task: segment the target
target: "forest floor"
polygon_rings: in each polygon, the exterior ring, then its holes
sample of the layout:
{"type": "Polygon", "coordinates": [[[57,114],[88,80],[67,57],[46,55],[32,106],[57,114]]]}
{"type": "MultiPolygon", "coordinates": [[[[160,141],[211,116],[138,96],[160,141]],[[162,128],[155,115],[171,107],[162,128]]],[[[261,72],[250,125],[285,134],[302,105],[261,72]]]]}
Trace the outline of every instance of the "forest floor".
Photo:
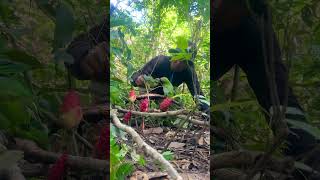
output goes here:
{"type": "MultiPolygon", "coordinates": [[[[210,144],[210,132],[200,127],[199,128],[185,129],[181,129],[169,127],[161,128],[163,127],[156,127],[154,128],[145,129],[143,134],[140,134],[144,141],[160,152],[169,151],[173,153],[173,158],[170,162],[183,178],[184,179],[204,179],[202,180],[210,179],[210,172],[209,174],[210,166],[210,156],[209,152],[210,144]]],[[[137,167],[137,169],[148,174],[149,177],[151,176],[146,172],[161,172],[161,167],[150,158],[146,157],[146,165],[143,167],[137,167]]],[[[166,179],[164,173],[162,178],[160,178],[162,174],[157,175],[153,175],[154,178],[150,178],[150,179],[166,179]]],[[[137,153],[143,153],[142,151],[137,153]]]]}

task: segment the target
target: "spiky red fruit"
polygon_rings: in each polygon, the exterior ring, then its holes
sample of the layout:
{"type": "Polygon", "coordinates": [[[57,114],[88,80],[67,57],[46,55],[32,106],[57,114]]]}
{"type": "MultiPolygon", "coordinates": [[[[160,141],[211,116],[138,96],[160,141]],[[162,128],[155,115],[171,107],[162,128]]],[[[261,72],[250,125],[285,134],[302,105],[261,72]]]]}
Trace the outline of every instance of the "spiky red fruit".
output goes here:
{"type": "Polygon", "coordinates": [[[82,118],[82,109],[80,103],[80,98],[77,92],[73,90],[70,90],[64,97],[62,105],[60,107],[60,111],[62,115],[62,117],[61,115],[62,120],[60,123],[63,127],[67,128],[71,128],[79,124],[79,123],[82,118]]]}
{"type": "Polygon", "coordinates": [[[64,153],[64,154],[60,156],[60,157],[55,163],[49,170],[48,176],[48,180],[62,180],[64,175],[66,171],[66,164],[67,158],[67,154],[64,153]]]}
{"type": "Polygon", "coordinates": [[[172,99],[167,97],[168,98],[166,98],[161,102],[160,106],[160,110],[163,111],[167,111],[171,104],[172,104],[173,100],[172,99]]]}
{"type": "Polygon", "coordinates": [[[136,95],[134,90],[132,89],[129,93],[129,99],[132,103],[133,102],[135,101],[137,96],[136,95]]]}
{"type": "Polygon", "coordinates": [[[149,102],[148,98],[143,99],[140,103],[140,112],[147,112],[148,110],[149,102]]]}
{"type": "Polygon", "coordinates": [[[131,118],[132,112],[131,111],[127,112],[124,116],[124,120],[126,124],[127,123],[128,124],[131,118]]]}
{"type": "Polygon", "coordinates": [[[110,129],[108,124],[105,124],[101,130],[99,138],[97,142],[96,141],[95,149],[95,153],[97,158],[104,159],[109,159],[110,155],[109,157],[110,140],[110,129]]]}

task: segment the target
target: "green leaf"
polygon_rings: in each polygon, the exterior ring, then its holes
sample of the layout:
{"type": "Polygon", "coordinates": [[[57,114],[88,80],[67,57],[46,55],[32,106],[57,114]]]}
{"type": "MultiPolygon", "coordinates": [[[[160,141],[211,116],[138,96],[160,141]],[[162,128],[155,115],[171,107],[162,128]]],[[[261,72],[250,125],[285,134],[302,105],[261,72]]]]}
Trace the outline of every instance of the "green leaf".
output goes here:
{"type": "Polygon", "coordinates": [[[172,97],[174,94],[174,88],[170,81],[167,79],[169,78],[163,77],[162,76],[161,80],[163,88],[164,94],[165,96],[172,97]]]}
{"type": "Polygon", "coordinates": [[[56,10],[56,16],[55,14],[56,19],[56,23],[54,35],[54,43],[53,47],[55,52],[58,48],[63,48],[66,44],[70,42],[72,38],[72,34],[74,29],[74,19],[72,11],[66,4],[61,2],[58,6],[56,10]]]}
{"type": "Polygon", "coordinates": [[[22,73],[31,69],[30,66],[18,63],[16,63],[6,60],[0,59],[0,74],[3,75],[8,76],[20,73],[22,73]]]}
{"type": "Polygon", "coordinates": [[[126,18],[122,19],[117,19],[111,18],[110,24],[111,28],[113,28],[119,26],[125,26],[131,24],[132,21],[129,19],[124,19],[126,18]]]}
{"type": "Polygon", "coordinates": [[[186,37],[182,36],[178,36],[176,41],[177,47],[177,48],[181,48],[179,49],[183,50],[188,48],[188,39],[186,37]]]}
{"type": "Polygon", "coordinates": [[[16,130],[21,126],[25,124],[31,119],[31,117],[28,113],[27,111],[24,103],[18,100],[14,100],[9,101],[4,101],[0,102],[0,111],[3,116],[7,119],[8,119],[10,124],[9,125],[11,129],[9,130],[16,130]]]}
{"type": "Polygon", "coordinates": [[[316,127],[310,125],[310,124],[303,122],[290,119],[286,119],[286,120],[292,127],[293,128],[301,129],[306,131],[312,135],[317,139],[320,140],[320,130],[316,127]]]}
{"type": "Polygon", "coordinates": [[[52,18],[55,16],[55,6],[54,2],[56,1],[44,0],[35,0],[36,3],[43,12],[48,16],[52,18]]]}
{"type": "Polygon", "coordinates": [[[138,161],[139,165],[144,166],[145,166],[146,162],[144,156],[142,155],[140,155],[140,157],[138,161]]]}
{"type": "Polygon", "coordinates": [[[1,121],[0,125],[0,129],[9,129],[10,128],[10,124],[11,124],[9,119],[4,115],[0,112],[0,123],[1,121]]]}
{"type": "Polygon", "coordinates": [[[294,163],[294,167],[297,169],[302,170],[308,172],[313,172],[314,170],[309,166],[303,163],[296,161],[294,163]]]}
{"type": "Polygon", "coordinates": [[[173,160],[173,154],[174,156],[173,152],[169,151],[166,151],[162,153],[163,157],[167,160],[169,160],[167,161],[173,160]]]}
{"type": "Polygon", "coordinates": [[[19,130],[16,132],[16,136],[19,137],[31,140],[35,142],[42,148],[47,149],[49,144],[49,140],[48,135],[45,131],[33,128],[29,128],[31,129],[19,130]]]}
{"type": "Polygon", "coordinates": [[[12,101],[12,100],[21,98],[22,99],[30,98],[32,95],[32,94],[27,87],[25,87],[22,83],[17,80],[5,77],[0,77],[0,101],[12,101]]]}
{"type": "Polygon", "coordinates": [[[39,60],[35,57],[31,55],[24,51],[17,49],[11,49],[1,53],[4,55],[11,61],[28,65],[32,68],[37,68],[41,67],[41,64],[39,60]]]}
{"type": "Polygon", "coordinates": [[[191,59],[192,55],[191,53],[171,53],[171,59],[169,60],[174,61],[180,60],[185,61],[186,61],[191,59]]]}
{"type": "Polygon", "coordinates": [[[134,168],[134,166],[132,164],[128,163],[124,163],[120,165],[117,172],[116,171],[117,177],[120,180],[125,179],[125,177],[129,175],[133,172],[134,168]]]}

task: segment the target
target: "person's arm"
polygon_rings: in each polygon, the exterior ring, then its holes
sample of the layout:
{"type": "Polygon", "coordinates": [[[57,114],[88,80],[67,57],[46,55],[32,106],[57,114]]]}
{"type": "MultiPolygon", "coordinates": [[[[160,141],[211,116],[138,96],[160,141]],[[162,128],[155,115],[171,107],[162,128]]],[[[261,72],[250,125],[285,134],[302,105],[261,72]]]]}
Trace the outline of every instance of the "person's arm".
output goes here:
{"type": "Polygon", "coordinates": [[[107,75],[105,73],[107,66],[107,60],[109,52],[108,53],[109,36],[108,21],[106,18],[101,24],[94,27],[90,29],[88,33],[81,34],[75,38],[67,48],[67,53],[73,56],[74,62],[71,64],[66,63],[66,66],[73,75],[77,78],[81,80],[86,80],[94,78],[95,79],[105,79],[107,75]]]}
{"type": "Polygon", "coordinates": [[[186,76],[185,83],[186,83],[188,88],[190,92],[193,97],[197,95],[203,95],[203,93],[200,87],[200,82],[199,84],[198,78],[193,65],[190,65],[186,71],[187,76],[186,74],[185,78],[186,76]]]}
{"type": "Polygon", "coordinates": [[[152,75],[156,69],[156,66],[162,61],[164,57],[162,56],[158,56],[152,59],[141,68],[141,69],[134,73],[133,74],[131,77],[132,80],[131,83],[133,86],[137,86],[144,87],[144,80],[143,76],[146,75],[152,75]]]}
{"type": "Polygon", "coordinates": [[[188,67],[190,68],[187,70],[188,74],[186,77],[186,81],[185,81],[189,90],[195,101],[198,101],[199,105],[199,110],[202,111],[206,111],[208,110],[210,106],[209,103],[204,96],[204,95],[200,87],[200,83],[199,83],[197,75],[193,66],[193,65],[188,67]]]}

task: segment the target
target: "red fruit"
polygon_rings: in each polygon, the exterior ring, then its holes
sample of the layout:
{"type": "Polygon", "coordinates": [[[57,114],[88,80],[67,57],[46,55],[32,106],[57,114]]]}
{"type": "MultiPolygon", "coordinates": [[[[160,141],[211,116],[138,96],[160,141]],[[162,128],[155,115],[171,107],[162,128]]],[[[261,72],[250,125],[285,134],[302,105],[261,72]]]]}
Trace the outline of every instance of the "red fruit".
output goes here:
{"type": "Polygon", "coordinates": [[[80,98],[77,92],[73,90],[71,90],[66,94],[64,98],[63,103],[60,107],[61,117],[62,121],[59,124],[66,128],[72,128],[77,125],[78,125],[80,121],[82,118],[82,109],[80,105],[80,98]]]}
{"type": "Polygon", "coordinates": [[[68,112],[74,108],[80,106],[80,98],[77,92],[73,90],[70,90],[64,97],[63,103],[60,107],[60,111],[63,113],[68,112]]]}
{"type": "Polygon", "coordinates": [[[68,155],[64,153],[64,154],[59,157],[59,158],[55,163],[49,170],[48,176],[48,180],[62,180],[64,175],[66,171],[66,163],[67,157],[68,155]]]}
{"type": "Polygon", "coordinates": [[[168,98],[166,98],[161,102],[160,106],[160,110],[163,111],[167,111],[171,104],[172,104],[173,100],[172,99],[167,97],[168,98]]]}
{"type": "Polygon", "coordinates": [[[103,128],[101,130],[99,138],[97,142],[96,141],[95,149],[96,157],[102,159],[109,159],[109,155],[110,141],[110,129],[108,124],[105,124],[103,128]]]}
{"type": "Polygon", "coordinates": [[[148,110],[149,102],[148,98],[143,99],[140,103],[140,112],[147,112],[148,110]]]}
{"type": "Polygon", "coordinates": [[[124,116],[124,120],[128,125],[129,120],[130,121],[132,113],[130,110],[129,112],[127,112],[124,116]]]}
{"type": "Polygon", "coordinates": [[[137,96],[136,95],[134,90],[132,89],[129,93],[129,99],[132,103],[133,102],[135,101],[137,96]]]}

